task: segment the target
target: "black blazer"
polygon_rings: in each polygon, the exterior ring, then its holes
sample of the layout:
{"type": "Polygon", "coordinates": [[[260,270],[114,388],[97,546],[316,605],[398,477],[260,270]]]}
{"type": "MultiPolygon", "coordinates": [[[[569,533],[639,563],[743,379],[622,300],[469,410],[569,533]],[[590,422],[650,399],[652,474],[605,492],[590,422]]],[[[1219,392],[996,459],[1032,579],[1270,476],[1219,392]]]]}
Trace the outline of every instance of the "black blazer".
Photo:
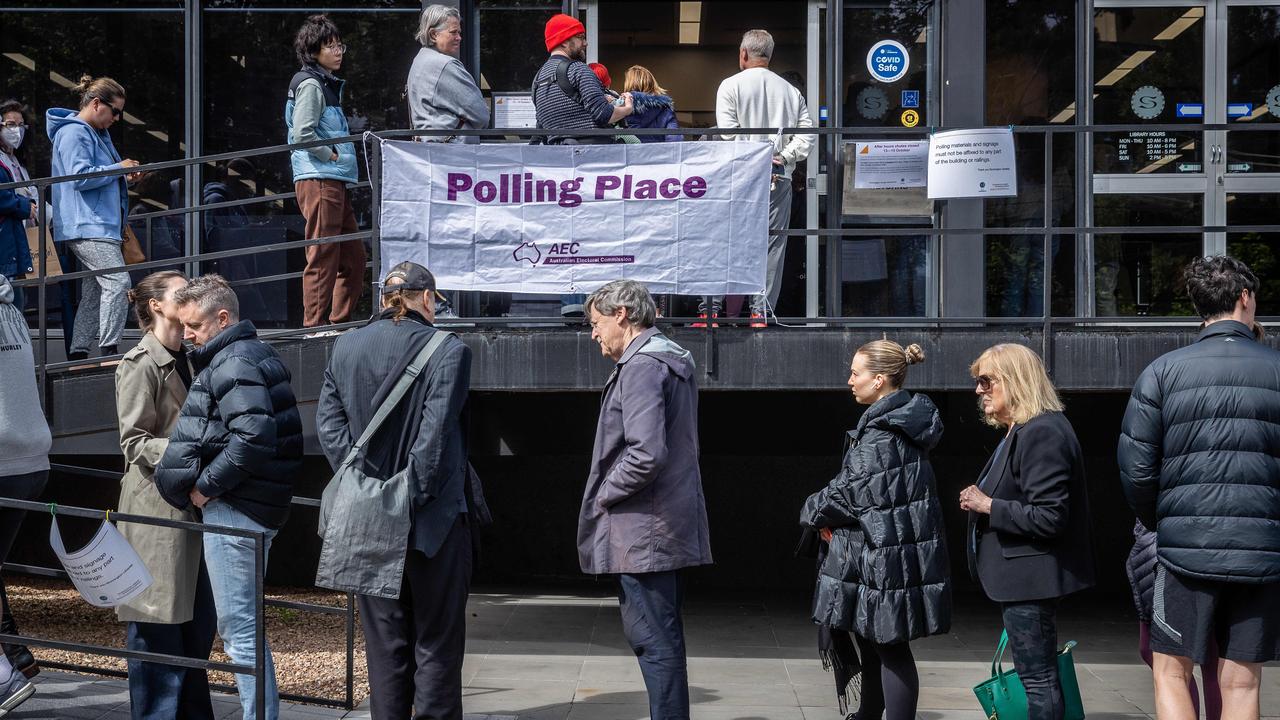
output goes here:
{"type": "Polygon", "coordinates": [[[1084,467],[1081,449],[1071,424],[1061,412],[1047,412],[1012,430],[1000,467],[993,468],[990,459],[980,478],[992,473],[984,491],[993,498],[991,516],[969,512],[969,538],[977,530],[977,551],[966,541],[971,573],[979,580],[988,597],[999,602],[1016,602],[1057,598],[1095,585],[1095,578],[1084,467]]]}

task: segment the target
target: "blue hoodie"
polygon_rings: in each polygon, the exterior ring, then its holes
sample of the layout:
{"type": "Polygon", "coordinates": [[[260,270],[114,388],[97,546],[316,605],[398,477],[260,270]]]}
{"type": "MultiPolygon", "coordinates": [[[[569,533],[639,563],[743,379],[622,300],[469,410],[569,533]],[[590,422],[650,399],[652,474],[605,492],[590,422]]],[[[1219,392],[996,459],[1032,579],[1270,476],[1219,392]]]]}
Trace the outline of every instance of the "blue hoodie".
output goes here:
{"type": "MultiPolygon", "coordinates": [[[[123,223],[127,215],[128,194],[125,176],[102,177],[55,184],[52,189],[54,213],[52,227],[54,242],[81,239],[108,239],[120,243],[123,223]]],[[[47,133],[53,145],[51,173],[54,177],[85,174],[122,167],[120,158],[107,131],[94,129],[78,117],[77,110],[54,108],[46,112],[47,133]]]]}
{"type": "MultiPolygon", "coordinates": [[[[674,112],[674,105],[672,99],[665,95],[649,94],[635,91],[631,93],[635,109],[632,115],[626,117],[626,126],[633,129],[640,128],[661,128],[678,129],[679,125],[674,112]]],[[[684,140],[681,134],[669,134],[664,136],[656,135],[643,135],[637,136],[641,143],[664,142],[678,142],[684,140]]]]}

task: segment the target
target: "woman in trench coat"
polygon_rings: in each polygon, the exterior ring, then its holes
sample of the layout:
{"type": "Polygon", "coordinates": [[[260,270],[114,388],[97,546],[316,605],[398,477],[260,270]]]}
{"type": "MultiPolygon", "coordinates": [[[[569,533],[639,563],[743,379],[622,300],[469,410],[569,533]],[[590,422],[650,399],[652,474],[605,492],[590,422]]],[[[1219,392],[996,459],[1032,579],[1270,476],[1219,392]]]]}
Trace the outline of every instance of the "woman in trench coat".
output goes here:
{"type": "MultiPolygon", "coordinates": [[[[153,482],[154,469],[167,447],[168,437],[188,393],[192,376],[172,295],[188,283],[180,272],[166,271],[151,274],[128,293],[140,328],[146,332],[137,345],[124,355],[116,371],[116,401],[121,449],[127,464],[118,505],[119,512],[184,521],[198,521],[192,509],[176,510],[161,497],[153,482]]],[[[199,533],[121,521],[118,528],[135,549],[153,577],[154,584],[135,599],[116,608],[119,619],[128,623],[127,644],[128,649],[208,659],[216,626],[213,599],[202,557],[202,539],[199,533]]],[[[131,660],[127,663],[133,719],[213,718],[206,671],[131,660]]]]}

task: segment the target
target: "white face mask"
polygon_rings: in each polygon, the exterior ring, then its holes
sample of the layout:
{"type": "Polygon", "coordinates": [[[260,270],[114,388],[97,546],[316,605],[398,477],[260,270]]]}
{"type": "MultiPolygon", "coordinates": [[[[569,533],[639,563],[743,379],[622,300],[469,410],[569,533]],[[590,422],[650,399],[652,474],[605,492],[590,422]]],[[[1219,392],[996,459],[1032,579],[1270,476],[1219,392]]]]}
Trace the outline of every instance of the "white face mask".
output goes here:
{"type": "Polygon", "coordinates": [[[4,127],[0,129],[0,135],[9,146],[15,149],[19,148],[23,141],[25,134],[25,128],[21,127],[4,127]]]}

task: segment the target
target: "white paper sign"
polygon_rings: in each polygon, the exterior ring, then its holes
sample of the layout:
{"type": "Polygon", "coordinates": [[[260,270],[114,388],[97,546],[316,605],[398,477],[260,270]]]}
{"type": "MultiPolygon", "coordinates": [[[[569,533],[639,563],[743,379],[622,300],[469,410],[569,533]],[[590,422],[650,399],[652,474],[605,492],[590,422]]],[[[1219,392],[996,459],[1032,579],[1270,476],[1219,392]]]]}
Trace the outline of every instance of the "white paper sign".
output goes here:
{"type": "Polygon", "coordinates": [[[536,109],[531,95],[527,93],[494,93],[494,128],[536,128],[536,109]]]}
{"type": "Polygon", "coordinates": [[[688,142],[571,146],[499,144],[468,145],[384,141],[380,217],[382,273],[406,259],[430,268],[442,289],[550,293],[588,292],[616,278],[643,282],[652,292],[694,295],[752,294],[764,291],[772,147],[770,142],[688,142]]]}
{"type": "Polygon", "coordinates": [[[152,585],[153,578],[135,550],[111,523],[104,521],[91,541],[79,550],[69,553],[65,549],[55,514],[51,523],[49,543],[76,588],[89,603],[98,607],[113,607],[133,599],[152,585]]]}
{"type": "Polygon", "coordinates": [[[1014,143],[1011,128],[958,130],[936,133],[930,137],[928,176],[928,197],[932,199],[1016,196],[1017,190],[1014,143]]]}
{"type": "Polygon", "coordinates": [[[874,141],[856,143],[854,185],[855,189],[900,188],[925,187],[927,183],[929,141],[874,141]]]}

